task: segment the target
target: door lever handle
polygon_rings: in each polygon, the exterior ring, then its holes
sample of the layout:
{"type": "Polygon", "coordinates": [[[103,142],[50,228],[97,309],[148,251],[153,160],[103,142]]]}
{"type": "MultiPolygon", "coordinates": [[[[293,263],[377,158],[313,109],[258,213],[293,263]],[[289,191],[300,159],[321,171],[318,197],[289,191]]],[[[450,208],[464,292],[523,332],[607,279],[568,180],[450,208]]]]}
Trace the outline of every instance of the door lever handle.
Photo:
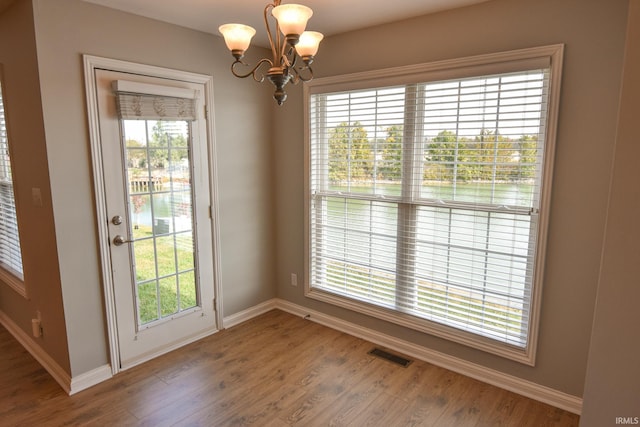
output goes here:
{"type": "Polygon", "coordinates": [[[120,246],[126,243],[130,243],[134,241],[132,240],[126,239],[124,236],[120,235],[116,235],[113,239],[113,244],[117,246],[120,246]]]}

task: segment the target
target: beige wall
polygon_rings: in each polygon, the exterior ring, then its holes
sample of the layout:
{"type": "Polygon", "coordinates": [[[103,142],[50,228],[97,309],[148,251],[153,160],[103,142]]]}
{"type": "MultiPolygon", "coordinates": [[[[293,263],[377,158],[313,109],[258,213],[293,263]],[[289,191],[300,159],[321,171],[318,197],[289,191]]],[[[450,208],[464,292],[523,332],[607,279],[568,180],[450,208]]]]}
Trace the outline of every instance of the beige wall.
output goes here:
{"type": "Polygon", "coordinates": [[[0,283],[0,311],[31,336],[31,319],[36,317],[36,312],[40,310],[44,332],[43,337],[33,340],[63,369],[70,371],[57,253],[47,157],[40,93],[32,4],[28,1],[17,1],[0,15],[0,61],[4,70],[4,100],[8,122],[8,134],[12,148],[12,156],[17,210],[23,256],[24,276],[28,294],[27,300],[3,283],[0,283]],[[32,188],[40,188],[42,196],[42,206],[33,206],[31,199],[32,188]]]}
{"type": "Polygon", "coordinates": [[[584,427],[614,426],[617,417],[640,417],[640,342],[638,328],[640,324],[640,288],[638,279],[640,275],[640,227],[637,222],[640,217],[640,169],[638,163],[640,148],[637,126],[640,115],[640,25],[640,2],[632,0],[630,6],[625,63],[613,176],[600,280],[599,284],[584,395],[584,409],[580,424],[584,427]]]}
{"type": "Polygon", "coordinates": [[[105,8],[76,0],[33,0],[42,101],[60,271],[72,375],[76,376],[107,363],[108,359],[95,215],[93,183],[85,101],[82,53],[211,75],[214,79],[214,108],[221,239],[221,276],[224,312],[227,316],[275,296],[272,242],[273,214],[271,191],[270,141],[268,136],[272,106],[265,88],[255,82],[234,78],[228,70],[232,59],[221,38],[211,35],[105,8]]]}
{"type": "Polygon", "coordinates": [[[316,76],[328,76],[559,43],[566,45],[545,275],[537,363],[535,367],[529,367],[431,336],[380,321],[303,297],[303,286],[293,287],[289,284],[290,272],[303,276],[304,139],[301,90],[293,91],[283,111],[276,115],[274,168],[276,172],[277,282],[279,296],[295,303],[366,326],[417,344],[577,396],[582,396],[604,229],[611,162],[616,131],[616,117],[625,37],[627,0],[493,0],[482,4],[326,38],[315,62],[316,76]]]}

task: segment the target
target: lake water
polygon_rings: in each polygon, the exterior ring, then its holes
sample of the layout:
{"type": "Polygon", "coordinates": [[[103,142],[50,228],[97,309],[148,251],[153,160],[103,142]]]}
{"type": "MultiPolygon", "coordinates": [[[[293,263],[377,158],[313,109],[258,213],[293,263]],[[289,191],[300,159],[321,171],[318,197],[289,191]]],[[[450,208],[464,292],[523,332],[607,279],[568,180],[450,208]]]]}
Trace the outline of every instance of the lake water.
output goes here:
{"type": "MultiPolygon", "coordinates": [[[[531,207],[534,202],[535,186],[531,183],[499,183],[493,184],[481,182],[463,182],[455,184],[448,182],[433,182],[422,184],[419,189],[419,198],[426,199],[474,203],[481,203],[519,207],[531,207]]],[[[390,196],[401,196],[401,184],[390,182],[372,183],[352,185],[331,184],[330,190],[353,194],[390,196]]]]}
{"type": "Polygon", "coordinates": [[[161,231],[155,234],[162,234],[168,232],[172,232],[187,231],[192,229],[191,207],[191,192],[188,186],[184,188],[172,191],[162,191],[149,194],[138,194],[130,196],[131,204],[132,222],[134,226],[137,225],[157,227],[168,227],[165,231],[161,231]]]}

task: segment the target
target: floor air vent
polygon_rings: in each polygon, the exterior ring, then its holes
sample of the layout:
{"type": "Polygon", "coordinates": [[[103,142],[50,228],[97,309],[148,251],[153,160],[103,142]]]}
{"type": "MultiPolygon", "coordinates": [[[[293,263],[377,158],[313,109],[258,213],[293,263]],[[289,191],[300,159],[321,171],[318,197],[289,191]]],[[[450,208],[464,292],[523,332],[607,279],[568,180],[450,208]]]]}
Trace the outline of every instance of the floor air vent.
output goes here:
{"type": "Polygon", "coordinates": [[[412,360],[407,359],[401,356],[396,355],[388,352],[379,348],[375,348],[368,352],[368,354],[390,361],[403,367],[408,367],[412,362],[412,360]]]}

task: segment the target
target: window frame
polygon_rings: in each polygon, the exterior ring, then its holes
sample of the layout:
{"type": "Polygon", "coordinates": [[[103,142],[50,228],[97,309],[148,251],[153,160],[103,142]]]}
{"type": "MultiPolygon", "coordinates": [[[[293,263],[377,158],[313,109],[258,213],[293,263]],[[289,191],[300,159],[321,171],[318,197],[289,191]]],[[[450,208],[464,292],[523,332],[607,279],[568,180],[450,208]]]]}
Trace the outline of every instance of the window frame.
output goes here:
{"type": "Polygon", "coordinates": [[[537,344],[544,271],[553,167],[557,128],[564,44],[558,44],[449,60],[315,79],[304,84],[305,184],[305,218],[304,247],[305,273],[304,292],[306,297],[327,303],[449,340],[534,367],[537,344]],[[311,281],[312,224],[311,165],[311,95],[318,94],[379,88],[397,85],[408,86],[412,84],[504,73],[531,68],[544,61],[549,69],[549,92],[547,106],[546,128],[540,194],[540,205],[532,287],[531,293],[527,343],[523,348],[397,311],[342,296],[314,287],[311,281]]]}
{"type": "MultiPolygon", "coordinates": [[[[13,170],[14,166],[9,159],[8,165],[3,161],[0,173],[0,185],[3,193],[9,187],[12,194],[16,225],[16,234],[20,251],[20,259],[21,267],[24,268],[18,213],[18,203],[15,196],[16,195],[15,174],[13,170]]],[[[16,271],[0,261],[0,280],[14,290],[24,298],[28,298],[27,288],[24,279],[24,270],[21,272],[16,271]]],[[[12,160],[12,145],[9,138],[9,123],[7,109],[5,85],[3,65],[0,63],[0,101],[3,107],[3,111],[8,158],[12,160]]]]}

